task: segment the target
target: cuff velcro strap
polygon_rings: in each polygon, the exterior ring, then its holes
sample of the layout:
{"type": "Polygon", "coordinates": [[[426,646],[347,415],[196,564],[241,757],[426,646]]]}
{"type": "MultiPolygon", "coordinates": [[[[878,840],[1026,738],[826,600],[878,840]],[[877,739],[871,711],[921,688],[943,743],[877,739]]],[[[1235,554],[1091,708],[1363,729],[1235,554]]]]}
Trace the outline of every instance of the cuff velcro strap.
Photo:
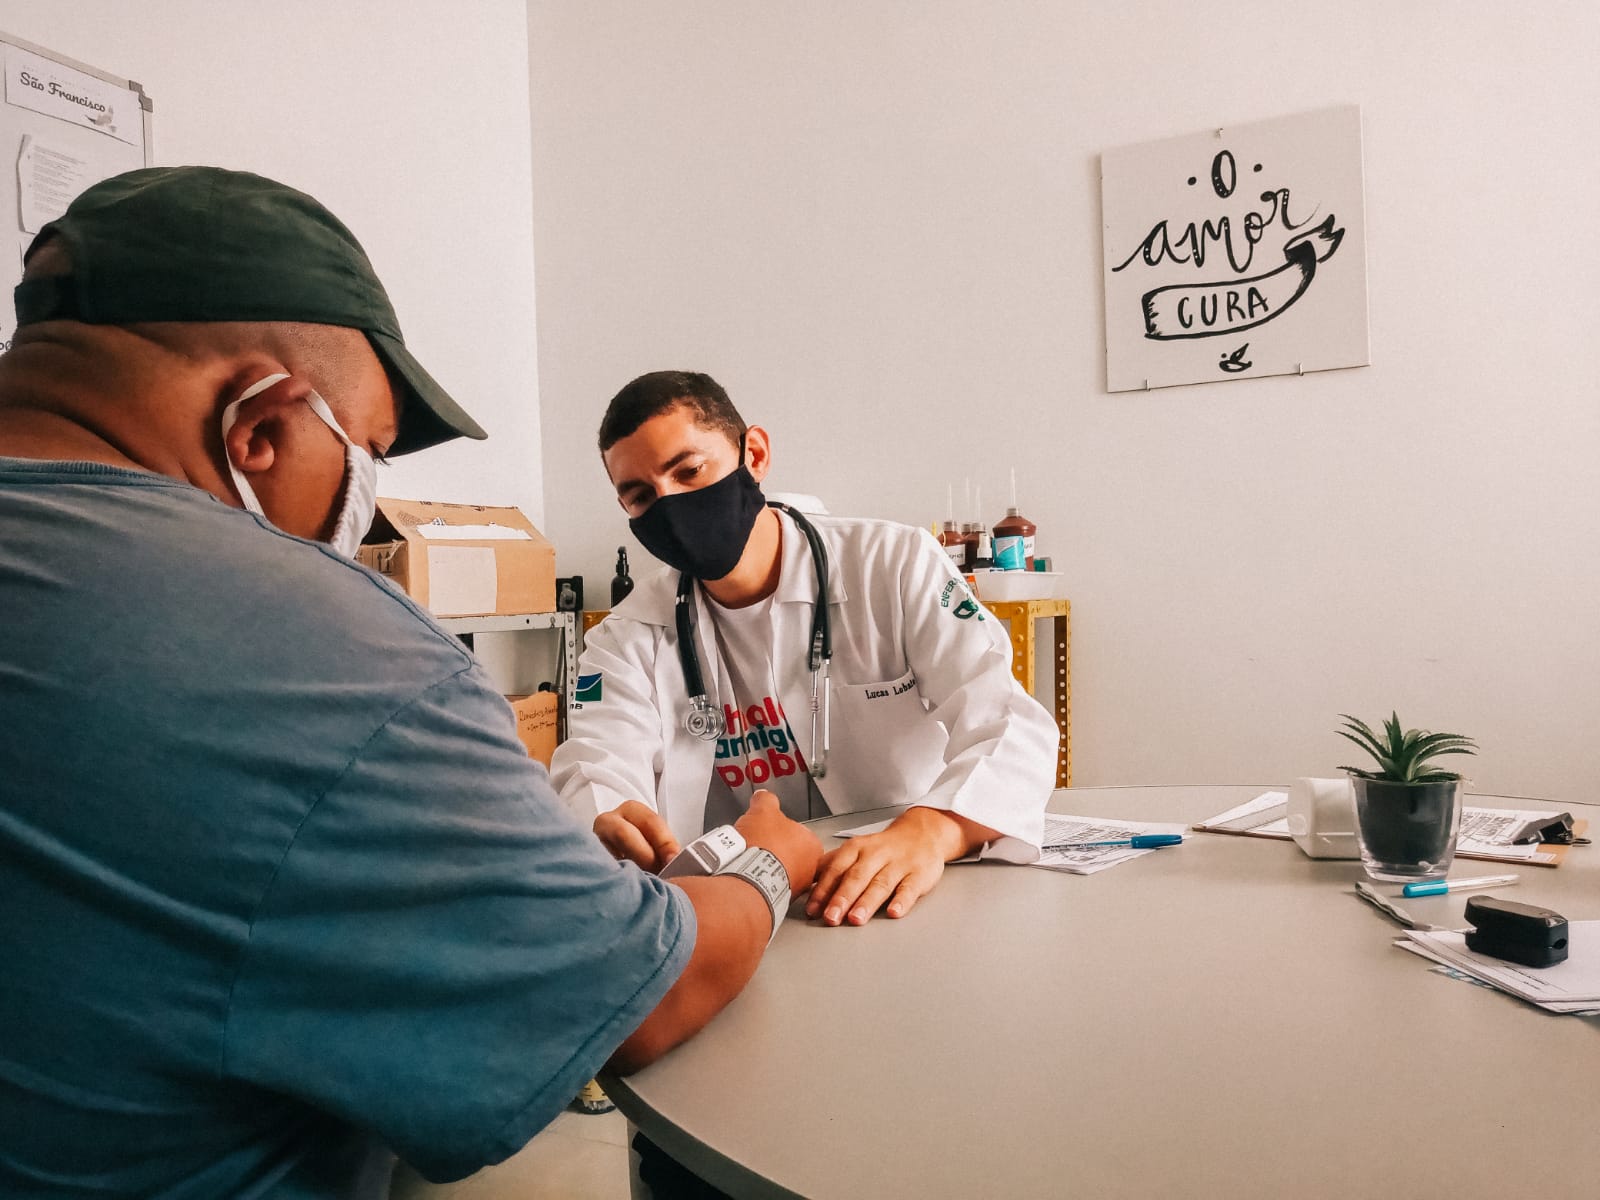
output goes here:
{"type": "Polygon", "coordinates": [[[787,912],[791,897],[789,877],[781,861],[770,851],[760,847],[749,847],[716,873],[720,876],[735,876],[754,886],[767,902],[771,913],[772,923],[769,946],[787,912]]]}

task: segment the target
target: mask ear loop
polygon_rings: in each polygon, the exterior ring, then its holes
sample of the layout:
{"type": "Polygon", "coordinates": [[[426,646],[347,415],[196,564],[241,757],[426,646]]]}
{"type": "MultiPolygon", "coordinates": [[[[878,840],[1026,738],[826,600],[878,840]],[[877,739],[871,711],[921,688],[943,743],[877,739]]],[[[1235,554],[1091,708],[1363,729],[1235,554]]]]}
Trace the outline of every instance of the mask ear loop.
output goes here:
{"type": "Polygon", "coordinates": [[[242,403],[283,380],[289,378],[289,374],[280,372],[266,377],[251,385],[224,409],[221,418],[221,428],[224,441],[224,460],[245,509],[265,519],[265,514],[253,489],[241,470],[236,466],[227,452],[226,437],[237,420],[237,412],[242,403]]]}
{"type": "Polygon", "coordinates": [[[346,447],[357,448],[335,417],[325,399],[313,389],[306,397],[307,404],[338,438],[346,447]]]}
{"type": "Polygon", "coordinates": [[[692,736],[707,741],[720,739],[726,731],[726,720],[720,708],[710,702],[701,672],[697,644],[697,616],[695,605],[693,577],[686,572],[680,574],[675,611],[679,655],[690,700],[690,708],[683,725],[692,736]]]}

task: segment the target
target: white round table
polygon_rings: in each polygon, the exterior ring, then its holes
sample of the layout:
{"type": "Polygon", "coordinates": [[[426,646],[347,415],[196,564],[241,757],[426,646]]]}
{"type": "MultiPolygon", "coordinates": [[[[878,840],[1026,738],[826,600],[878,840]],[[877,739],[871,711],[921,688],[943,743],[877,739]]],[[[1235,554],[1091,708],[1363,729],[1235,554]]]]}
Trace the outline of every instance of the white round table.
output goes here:
{"type": "MultiPolygon", "coordinates": [[[[734,1196],[845,1200],[944,1197],[1596,1197],[1600,1187],[1586,1149],[1600,1121],[1600,1020],[1549,1015],[1515,999],[1430,971],[1428,963],[1390,945],[1399,928],[1353,896],[1359,863],[1307,859],[1292,842],[1191,832],[1184,842],[1087,877],[998,864],[955,865],[907,919],[836,928],[790,919],[747,989],[695,1039],[607,1091],[626,1115],[672,1155],[734,1196]]],[[[1056,792],[1054,812],[1192,824],[1268,790],[1268,785],[1082,789],[1056,792]]],[[[1555,908],[1572,920],[1600,919],[1600,847],[1574,847],[1559,870],[1459,861],[1453,874],[1521,873],[1508,897],[1555,908]]],[[[1420,919],[1459,925],[1465,895],[1402,902],[1420,919]]],[[[1542,802],[1470,796],[1475,806],[1549,808],[1542,802]]],[[[883,814],[855,814],[818,823],[819,832],[861,824],[883,814]]]]}

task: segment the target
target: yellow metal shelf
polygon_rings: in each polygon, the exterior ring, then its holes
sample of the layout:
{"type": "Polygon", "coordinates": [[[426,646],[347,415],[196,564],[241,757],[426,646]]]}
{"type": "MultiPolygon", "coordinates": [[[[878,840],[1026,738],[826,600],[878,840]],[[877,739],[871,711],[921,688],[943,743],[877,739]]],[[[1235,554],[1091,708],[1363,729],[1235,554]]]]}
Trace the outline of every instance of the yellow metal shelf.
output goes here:
{"type": "Polygon", "coordinates": [[[1037,657],[1041,641],[1036,636],[1036,621],[1043,619],[1052,619],[1054,663],[1054,715],[1060,731],[1056,783],[1058,787],[1071,787],[1072,768],[1070,722],[1070,601],[1062,599],[1012,601],[985,601],[985,606],[998,618],[1008,623],[1013,651],[1013,675],[1029,694],[1034,694],[1038,676],[1037,657]]]}

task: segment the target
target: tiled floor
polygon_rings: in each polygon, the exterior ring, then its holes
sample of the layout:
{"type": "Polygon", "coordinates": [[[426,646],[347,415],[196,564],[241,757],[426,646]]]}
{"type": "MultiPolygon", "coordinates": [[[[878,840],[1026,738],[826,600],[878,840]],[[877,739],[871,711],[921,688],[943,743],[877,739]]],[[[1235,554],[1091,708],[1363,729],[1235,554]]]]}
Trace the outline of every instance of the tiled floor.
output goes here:
{"type": "Polygon", "coordinates": [[[604,1114],[563,1113],[516,1155],[500,1165],[451,1185],[429,1185],[402,1165],[397,1170],[390,1200],[628,1200],[630,1194],[626,1120],[616,1111],[604,1114]]]}

